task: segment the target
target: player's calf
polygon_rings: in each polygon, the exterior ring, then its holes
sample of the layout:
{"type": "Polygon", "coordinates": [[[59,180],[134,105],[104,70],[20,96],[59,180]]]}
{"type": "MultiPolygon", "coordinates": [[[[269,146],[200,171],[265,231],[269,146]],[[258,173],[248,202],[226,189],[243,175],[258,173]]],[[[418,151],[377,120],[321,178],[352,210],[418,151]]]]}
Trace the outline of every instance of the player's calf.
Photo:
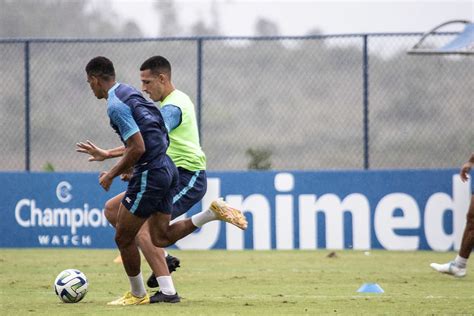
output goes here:
{"type": "MultiPolygon", "coordinates": [[[[173,256],[168,254],[166,257],[166,262],[168,267],[169,273],[175,272],[177,268],[180,267],[180,262],[179,258],[173,256]]],[[[147,286],[151,288],[155,288],[159,286],[155,275],[152,273],[148,279],[147,282],[147,286]]]]}

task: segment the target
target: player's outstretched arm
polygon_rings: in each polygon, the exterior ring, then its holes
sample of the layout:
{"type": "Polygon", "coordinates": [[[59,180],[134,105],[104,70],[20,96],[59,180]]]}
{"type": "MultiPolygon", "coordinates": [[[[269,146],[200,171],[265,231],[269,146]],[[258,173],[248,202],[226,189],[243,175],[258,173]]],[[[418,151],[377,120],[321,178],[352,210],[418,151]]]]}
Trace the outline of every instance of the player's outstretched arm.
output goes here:
{"type": "Polygon", "coordinates": [[[76,151],[80,153],[85,153],[90,155],[88,161],[103,161],[103,160],[122,156],[125,150],[125,146],[121,146],[116,148],[106,150],[101,148],[97,146],[93,143],[88,140],[86,142],[82,142],[76,143],[76,151]]]}
{"type": "Polygon", "coordinates": [[[127,145],[122,158],[118,161],[116,165],[111,168],[108,172],[101,172],[99,179],[99,184],[107,191],[108,191],[112,182],[115,177],[127,172],[131,168],[135,165],[135,164],[145,152],[145,144],[140,132],[137,132],[131,136],[127,140],[127,145]]]}

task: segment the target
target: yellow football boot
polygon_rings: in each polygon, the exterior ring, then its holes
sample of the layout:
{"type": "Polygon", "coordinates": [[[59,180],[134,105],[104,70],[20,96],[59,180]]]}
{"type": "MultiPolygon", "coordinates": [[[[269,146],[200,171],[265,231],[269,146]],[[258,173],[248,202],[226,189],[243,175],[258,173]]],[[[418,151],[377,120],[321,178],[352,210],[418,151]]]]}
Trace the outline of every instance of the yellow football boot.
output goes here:
{"type": "Polygon", "coordinates": [[[245,217],[242,212],[230,206],[222,199],[217,199],[219,200],[215,200],[211,203],[210,210],[214,212],[218,219],[229,223],[243,230],[247,229],[248,223],[245,217]]]}
{"type": "Polygon", "coordinates": [[[124,294],[124,296],[108,303],[106,304],[109,305],[119,305],[119,306],[136,305],[149,304],[150,302],[149,295],[147,294],[143,297],[138,297],[134,296],[130,291],[124,294]]]}

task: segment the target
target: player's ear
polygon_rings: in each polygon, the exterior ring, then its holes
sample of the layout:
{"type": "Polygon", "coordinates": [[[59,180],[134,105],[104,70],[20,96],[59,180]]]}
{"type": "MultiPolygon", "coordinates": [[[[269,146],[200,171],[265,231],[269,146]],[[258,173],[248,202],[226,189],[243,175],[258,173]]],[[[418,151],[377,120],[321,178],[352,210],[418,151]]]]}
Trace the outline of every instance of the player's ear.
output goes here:
{"type": "Polygon", "coordinates": [[[94,81],[96,85],[102,88],[104,85],[105,80],[102,78],[98,76],[94,77],[94,79],[96,81],[94,81]]]}
{"type": "Polygon", "coordinates": [[[90,75],[88,79],[89,79],[90,83],[97,84],[98,82],[98,78],[96,76],[92,75],[90,75]]]}
{"type": "Polygon", "coordinates": [[[161,82],[162,84],[166,82],[168,78],[167,77],[165,74],[161,73],[160,73],[158,77],[159,77],[160,84],[161,82]]]}

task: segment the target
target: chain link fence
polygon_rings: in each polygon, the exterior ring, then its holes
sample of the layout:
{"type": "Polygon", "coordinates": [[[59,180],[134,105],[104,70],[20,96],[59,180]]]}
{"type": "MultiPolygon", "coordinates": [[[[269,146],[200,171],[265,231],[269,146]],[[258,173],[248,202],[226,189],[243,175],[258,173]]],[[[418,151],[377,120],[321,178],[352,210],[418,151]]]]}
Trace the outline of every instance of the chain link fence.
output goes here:
{"type": "MultiPolygon", "coordinates": [[[[245,170],[263,156],[267,167],[279,170],[414,168],[433,168],[456,167],[469,156],[474,140],[470,127],[473,118],[474,56],[412,56],[405,53],[422,34],[380,34],[328,36],[253,38],[205,38],[84,40],[0,40],[0,68],[1,82],[0,117],[3,145],[0,154],[2,171],[30,170],[93,171],[110,167],[114,162],[89,163],[86,156],[75,153],[75,143],[88,139],[100,146],[109,148],[119,146],[119,139],[109,126],[105,102],[95,98],[86,81],[85,66],[90,59],[99,55],[108,56],[115,64],[118,81],[140,87],[139,65],[150,56],[163,55],[169,59],[173,68],[173,82],[177,88],[189,94],[198,108],[202,145],[208,157],[208,170],[245,170]]],[[[430,45],[439,46],[453,38],[454,34],[434,36],[430,45]]]]}

